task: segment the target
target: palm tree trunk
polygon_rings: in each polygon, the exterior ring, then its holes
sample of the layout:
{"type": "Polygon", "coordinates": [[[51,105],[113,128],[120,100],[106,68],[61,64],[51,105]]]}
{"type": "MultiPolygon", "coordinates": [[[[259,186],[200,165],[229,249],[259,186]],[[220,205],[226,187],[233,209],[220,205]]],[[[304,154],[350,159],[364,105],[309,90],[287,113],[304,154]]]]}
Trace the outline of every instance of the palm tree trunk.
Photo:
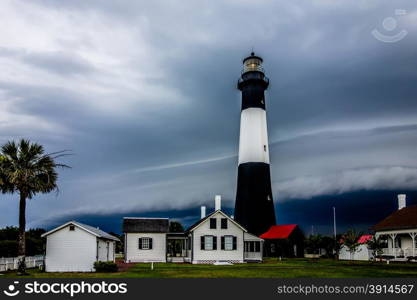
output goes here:
{"type": "Polygon", "coordinates": [[[19,263],[18,272],[22,274],[26,273],[25,259],[26,249],[25,231],[26,223],[26,195],[24,192],[20,191],[19,213],[19,226],[18,247],[18,251],[19,263]]]}
{"type": "Polygon", "coordinates": [[[22,192],[20,193],[19,214],[19,227],[18,248],[18,255],[20,256],[24,256],[26,251],[25,235],[26,219],[26,198],[25,194],[22,192]]]}

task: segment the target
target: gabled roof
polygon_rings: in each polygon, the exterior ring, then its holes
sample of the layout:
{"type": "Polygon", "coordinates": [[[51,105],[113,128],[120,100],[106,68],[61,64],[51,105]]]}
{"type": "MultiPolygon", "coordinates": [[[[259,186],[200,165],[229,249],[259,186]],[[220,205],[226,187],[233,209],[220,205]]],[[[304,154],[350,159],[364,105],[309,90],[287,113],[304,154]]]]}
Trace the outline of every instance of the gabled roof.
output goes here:
{"type": "Polygon", "coordinates": [[[167,233],[169,230],[169,218],[151,218],[129,217],[125,217],[123,220],[123,232],[128,233],[167,233]]]}
{"type": "Polygon", "coordinates": [[[186,232],[190,232],[194,230],[198,227],[205,221],[216,214],[219,213],[221,214],[228,219],[233,223],[243,230],[245,232],[247,232],[247,230],[241,225],[233,219],[220,210],[218,210],[209,214],[205,217],[199,220],[188,228],[186,231],[186,232]]]}
{"type": "Polygon", "coordinates": [[[72,224],[73,225],[100,238],[112,240],[116,241],[120,241],[118,238],[92,226],[75,221],[70,221],[49,231],[43,234],[42,233],[42,237],[45,237],[67,226],[72,224]]]}
{"type": "Polygon", "coordinates": [[[266,239],[284,239],[288,238],[297,227],[299,225],[294,224],[290,224],[288,225],[274,225],[270,227],[268,231],[259,236],[261,237],[259,238],[266,239]]]}
{"type": "Polygon", "coordinates": [[[383,220],[372,227],[373,231],[395,230],[417,228],[417,204],[412,206],[408,206],[394,212],[383,220]]]}

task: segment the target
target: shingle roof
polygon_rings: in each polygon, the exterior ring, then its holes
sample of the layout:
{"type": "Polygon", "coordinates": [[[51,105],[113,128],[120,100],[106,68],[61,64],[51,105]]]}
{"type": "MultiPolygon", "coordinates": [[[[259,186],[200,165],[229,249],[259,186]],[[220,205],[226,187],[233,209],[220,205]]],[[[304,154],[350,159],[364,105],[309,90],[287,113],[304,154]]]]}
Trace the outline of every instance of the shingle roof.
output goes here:
{"type": "Polygon", "coordinates": [[[85,229],[94,233],[99,237],[112,240],[119,241],[119,239],[108,233],[101,230],[97,228],[86,224],[80,223],[76,221],[72,221],[72,223],[73,223],[80,226],[81,227],[85,228],[85,229]]]}
{"type": "Polygon", "coordinates": [[[408,206],[394,212],[386,218],[372,227],[373,230],[376,231],[391,230],[404,229],[417,228],[417,204],[412,206],[408,206]]]}
{"type": "Polygon", "coordinates": [[[213,211],[213,212],[207,215],[206,216],[206,217],[200,219],[189,227],[186,231],[186,232],[190,232],[191,231],[200,224],[213,215],[216,211],[213,211]]]}
{"type": "Polygon", "coordinates": [[[128,233],[167,233],[169,230],[169,218],[143,218],[127,217],[123,219],[123,232],[128,233]]]}
{"type": "Polygon", "coordinates": [[[118,238],[92,226],[75,221],[70,221],[49,231],[41,235],[44,237],[57,231],[71,224],[72,224],[100,238],[108,239],[116,241],[120,241],[118,238]]]}
{"type": "Polygon", "coordinates": [[[227,217],[230,221],[234,223],[238,226],[244,231],[247,232],[247,230],[241,225],[233,219],[225,214],[223,211],[219,210],[215,211],[212,212],[205,217],[199,220],[188,228],[185,232],[187,233],[191,231],[201,224],[203,222],[212,216],[217,213],[221,213],[223,216],[227,217]]]}

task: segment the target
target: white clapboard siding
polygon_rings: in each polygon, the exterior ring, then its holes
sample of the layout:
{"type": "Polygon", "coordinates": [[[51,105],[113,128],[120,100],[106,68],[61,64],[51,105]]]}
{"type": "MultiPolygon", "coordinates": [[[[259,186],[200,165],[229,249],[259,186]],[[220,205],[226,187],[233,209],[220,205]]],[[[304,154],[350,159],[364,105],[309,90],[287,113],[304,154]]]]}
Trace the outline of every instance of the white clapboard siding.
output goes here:
{"type": "Polygon", "coordinates": [[[96,261],[97,237],[76,226],[74,231],[70,231],[68,226],[67,226],[47,236],[45,265],[46,265],[46,272],[89,272],[94,271],[93,263],[96,261]]]}
{"type": "Polygon", "coordinates": [[[166,262],[166,233],[126,233],[126,262],[166,262]],[[145,237],[152,238],[152,249],[146,250],[139,250],[139,238],[143,238],[145,237]]]}
{"type": "Polygon", "coordinates": [[[221,219],[225,217],[224,215],[218,212],[207,219],[193,230],[193,263],[212,263],[218,261],[227,261],[235,263],[243,262],[243,253],[244,247],[243,241],[244,231],[238,226],[228,219],[228,229],[221,229],[221,219]],[[217,250],[201,250],[201,236],[205,235],[212,235],[217,237],[217,250]],[[237,250],[221,250],[221,237],[226,235],[237,236],[237,250]],[[216,229],[210,229],[210,218],[216,218],[216,229]]]}

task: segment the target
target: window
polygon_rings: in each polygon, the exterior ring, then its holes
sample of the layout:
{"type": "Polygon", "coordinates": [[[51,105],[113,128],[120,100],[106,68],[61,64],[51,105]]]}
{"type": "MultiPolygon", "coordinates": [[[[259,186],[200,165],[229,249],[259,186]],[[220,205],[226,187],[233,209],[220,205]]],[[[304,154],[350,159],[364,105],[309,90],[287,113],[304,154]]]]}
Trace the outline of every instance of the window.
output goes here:
{"type": "Polygon", "coordinates": [[[245,252],[261,252],[261,245],[260,241],[249,241],[245,242],[245,252]]]}
{"type": "Polygon", "coordinates": [[[139,238],[139,249],[142,250],[151,250],[152,248],[152,238],[146,237],[142,238],[139,238]]]}
{"type": "Polygon", "coordinates": [[[208,235],[206,236],[201,236],[201,250],[216,250],[217,248],[217,237],[215,236],[208,235]]]}
{"type": "Polygon", "coordinates": [[[237,248],[237,238],[236,236],[232,236],[228,235],[229,236],[222,236],[221,239],[221,249],[224,250],[228,250],[228,251],[232,250],[236,250],[237,248]]]}
{"type": "Polygon", "coordinates": [[[225,243],[224,250],[233,250],[233,237],[231,236],[225,236],[225,243]]]}
{"type": "Polygon", "coordinates": [[[256,241],[254,242],[255,244],[255,252],[260,252],[261,251],[260,248],[261,250],[261,245],[260,241],[256,241]]]}
{"type": "Polygon", "coordinates": [[[221,229],[227,229],[227,220],[228,222],[227,218],[222,218],[221,221],[221,229]]]}
{"type": "Polygon", "coordinates": [[[69,227],[69,231],[75,231],[75,226],[74,225],[70,225],[69,227]]]}
{"type": "Polygon", "coordinates": [[[210,229],[216,229],[216,218],[211,218],[210,221],[210,229]]]}

